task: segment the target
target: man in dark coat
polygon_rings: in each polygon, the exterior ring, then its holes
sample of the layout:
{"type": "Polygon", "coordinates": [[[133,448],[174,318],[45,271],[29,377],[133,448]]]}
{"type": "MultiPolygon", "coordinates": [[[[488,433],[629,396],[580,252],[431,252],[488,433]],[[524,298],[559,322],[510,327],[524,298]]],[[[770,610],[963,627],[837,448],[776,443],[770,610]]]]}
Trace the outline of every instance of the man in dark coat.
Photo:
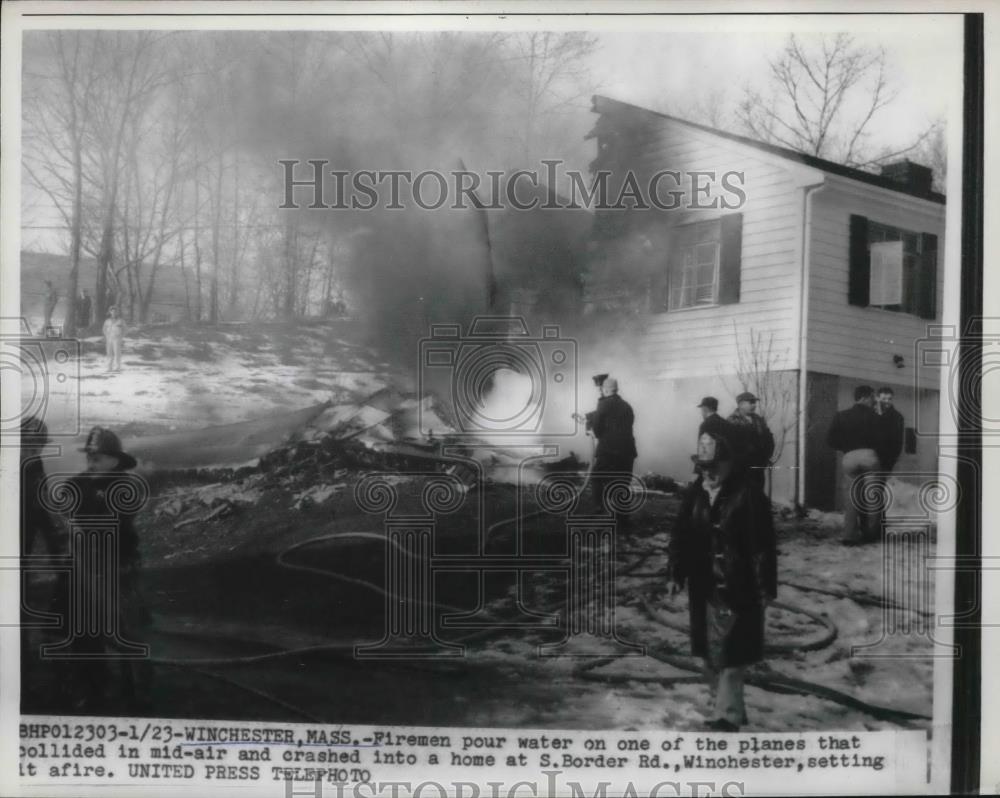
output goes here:
{"type": "Polygon", "coordinates": [[[841,463],[844,518],[844,536],[841,543],[851,546],[874,541],[880,538],[880,530],[875,528],[881,515],[875,511],[871,501],[877,489],[876,480],[880,465],[877,449],[880,445],[879,417],[873,409],[874,391],[869,385],[857,386],[854,393],[855,405],[835,414],[828,432],[827,441],[829,446],[844,454],[841,463]]]}
{"type": "MultiPolygon", "coordinates": [[[[45,423],[33,416],[22,421],[20,430],[21,496],[20,509],[21,557],[36,562],[43,556],[37,549],[40,541],[48,558],[65,554],[66,544],[54,520],[45,507],[42,493],[45,489],[46,473],[41,455],[43,447],[50,442],[45,423]]],[[[38,659],[39,641],[32,635],[31,627],[44,624],[40,619],[41,613],[50,610],[65,618],[68,585],[64,572],[59,572],[51,597],[39,596],[34,583],[26,577],[30,569],[29,560],[23,560],[21,574],[21,665],[23,692],[31,694],[34,701],[34,676],[40,673],[41,664],[38,659]]]]}
{"type": "MultiPolygon", "coordinates": [[[[585,429],[587,433],[593,434],[593,423],[596,416],[596,410],[582,415],[574,412],[573,418],[581,423],[585,423],[585,429]]],[[[592,377],[593,383],[597,390],[598,407],[603,396],[603,387],[604,381],[610,376],[606,373],[597,374],[592,377]]]]}
{"type": "Polygon", "coordinates": [[[133,517],[139,507],[129,507],[129,496],[136,497],[134,478],[124,473],[137,465],[135,459],[124,451],[117,435],[108,428],[93,427],[82,450],[87,456],[87,470],[69,480],[79,500],[69,520],[72,529],[77,518],[84,548],[97,545],[94,538],[82,530],[88,518],[113,518],[115,531],[113,544],[117,550],[116,570],[112,570],[97,557],[98,552],[88,551],[83,567],[75,570],[82,583],[76,591],[102,611],[110,596],[117,595],[117,624],[113,634],[104,629],[76,635],[73,640],[73,653],[82,658],[77,667],[80,682],[76,710],[92,714],[107,714],[107,688],[114,684],[124,705],[120,710],[133,713],[144,711],[149,698],[150,664],[146,659],[121,659],[120,680],[113,680],[106,661],[131,644],[145,644],[151,619],[139,587],[139,546],[133,517]],[[111,580],[117,580],[117,594],[111,580]]]}
{"type": "Polygon", "coordinates": [[[775,439],[764,418],[757,413],[758,398],[752,392],[743,392],[736,397],[737,409],[730,416],[728,421],[737,428],[736,436],[738,448],[743,448],[742,455],[749,470],[749,477],[763,490],[766,472],[770,467],[775,448],[775,439]]]}
{"type": "MultiPolygon", "coordinates": [[[[879,423],[879,438],[876,450],[880,464],[880,470],[874,480],[880,494],[888,497],[888,479],[903,450],[905,430],[905,422],[903,416],[893,407],[894,393],[892,387],[884,386],[877,390],[875,408],[879,423]]],[[[878,516],[878,528],[884,532],[885,526],[885,511],[883,505],[878,516]]]]}
{"type": "Polygon", "coordinates": [[[92,302],[86,290],[83,290],[79,302],[79,306],[77,324],[79,328],[84,329],[88,328],[91,322],[92,302]]]}
{"type": "Polygon", "coordinates": [[[22,555],[31,555],[37,540],[41,540],[50,556],[63,553],[65,546],[59,537],[55,523],[45,508],[42,499],[43,484],[46,476],[41,450],[49,441],[46,425],[35,416],[22,421],[20,435],[21,488],[22,494],[21,507],[22,555]]]}
{"type": "Polygon", "coordinates": [[[692,654],[704,659],[706,676],[714,693],[714,712],[707,728],[718,731],[736,731],[747,722],[743,692],[744,667],[763,658],[766,603],[776,597],[777,579],[776,543],[769,503],[765,495],[740,466],[729,440],[706,433],[699,440],[698,454],[691,456],[701,474],[685,494],[669,546],[669,574],[671,594],[688,587],[692,654]]]}
{"type": "Polygon", "coordinates": [[[699,424],[698,437],[706,433],[716,435],[720,435],[724,437],[729,438],[731,434],[729,423],[718,414],[718,399],[711,396],[705,396],[697,407],[701,410],[703,421],[699,424]]]}
{"type": "Polygon", "coordinates": [[[587,424],[597,441],[594,463],[591,478],[594,503],[599,513],[608,514],[607,490],[610,485],[631,476],[637,452],[633,433],[634,413],[630,405],[618,395],[618,381],[612,377],[606,377],[601,385],[602,395],[594,412],[587,414],[587,424]]]}
{"type": "Polygon", "coordinates": [[[879,419],[880,437],[877,449],[881,470],[888,473],[892,471],[902,452],[904,440],[905,421],[903,415],[893,406],[894,394],[892,387],[885,386],[878,389],[875,409],[879,419]]]}

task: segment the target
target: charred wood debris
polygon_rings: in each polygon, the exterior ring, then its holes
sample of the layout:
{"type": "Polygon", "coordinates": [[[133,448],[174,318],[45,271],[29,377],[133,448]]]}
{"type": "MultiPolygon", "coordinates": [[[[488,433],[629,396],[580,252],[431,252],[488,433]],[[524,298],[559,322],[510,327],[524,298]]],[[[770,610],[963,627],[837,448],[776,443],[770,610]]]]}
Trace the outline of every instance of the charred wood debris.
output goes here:
{"type": "MultiPolygon", "coordinates": [[[[291,494],[289,509],[300,511],[326,502],[337,493],[351,490],[361,475],[378,471],[404,478],[436,472],[453,474],[468,491],[498,483],[513,484],[519,461],[514,451],[497,448],[488,441],[454,433],[449,409],[432,395],[419,398],[385,387],[360,403],[335,405],[329,402],[313,422],[255,461],[235,466],[163,470],[149,476],[156,499],[151,509],[155,517],[173,520],[173,529],[205,523],[253,508],[270,490],[291,494]],[[475,460],[482,466],[482,481],[467,459],[475,460]]],[[[560,473],[571,475],[583,485],[589,464],[573,452],[561,459],[541,462],[534,467],[535,474],[560,473]]],[[[669,477],[649,472],[640,478],[647,488],[668,493],[680,489],[677,483],[669,477]]]]}

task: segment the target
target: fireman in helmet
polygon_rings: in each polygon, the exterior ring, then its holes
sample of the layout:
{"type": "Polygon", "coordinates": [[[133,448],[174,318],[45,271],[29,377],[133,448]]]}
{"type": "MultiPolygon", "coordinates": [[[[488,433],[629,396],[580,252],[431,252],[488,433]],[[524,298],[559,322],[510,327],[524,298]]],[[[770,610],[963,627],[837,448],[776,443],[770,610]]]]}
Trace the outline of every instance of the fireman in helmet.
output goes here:
{"type": "MultiPolygon", "coordinates": [[[[140,714],[148,708],[151,666],[147,659],[121,657],[122,646],[146,643],[151,616],[139,589],[139,542],[133,518],[139,507],[115,499],[115,491],[136,491],[136,477],[125,474],[136,466],[136,459],[125,452],[118,436],[109,429],[97,426],[91,430],[83,448],[87,461],[86,471],[69,479],[80,499],[69,524],[73,530],[75,518],[113,517],[115,555],[100,563],[93,552],[86,552],[84,566],[75,570],[81,582],[76,594],[102,611],[105,602],[116,600],[117,606],[110,608],[116,619],[113,633],[103,628],[73,637],[72,652],[78,656],[75,710],[91,714],[107,714],[109,705],[125,713],[140,714]],[[118,679],[114,679],[108,662],[117,658],[121,667],[118,679]],[[116,701],[122,702],[121,708],[113,706],[116,701]],[[115,568],[108,567],[107,562],[115,563],[115,568]]],[[[83,533],[79,538],[83,547],[96,545],[92,536],[83,533]]]]}

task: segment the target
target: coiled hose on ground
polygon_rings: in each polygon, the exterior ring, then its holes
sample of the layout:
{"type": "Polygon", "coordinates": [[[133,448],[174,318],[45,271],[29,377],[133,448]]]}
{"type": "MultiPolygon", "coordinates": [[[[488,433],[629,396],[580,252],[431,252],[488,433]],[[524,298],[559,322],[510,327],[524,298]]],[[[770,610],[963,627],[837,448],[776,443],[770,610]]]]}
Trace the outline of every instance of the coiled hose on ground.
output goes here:
{"type": "MultiPolygon", "coordinates": [[[[232,667],[321,653],[353,659],[356,640],[332,640],[322,644],[270,651],[252,655],[185,659],[156,657],[150,660],[155,665],[185,669],[224,682],[311,721],[324,722],[311,713],[266,692],[206,669],[210,667],[232,667]]],[[[812,696],[863,712],[876,719],[905,724],[910,722],[931,720],[930,716],[890,707],[878,706],[826,686],[790,677],[769,669],[747,673],[746,683],[771,692],[812,696]]],[[[611,683],[646,681],[667,685],[702,681],[701,669],[693,658],[666,651],[661,647],[647,647],[647,655],[687,673],[680,675],[658,676],[651,677],[625,674],[595,674],[596,669],[611,662],[614,658],[589,659],[572,669],[573,676],[584,680],[611,683]]],[[[359,531],[341,531],[317,536],[293,544],[276,555],[275,562],[279,567],[315,574],[361,587],[385,597],[389,594],[383,587],[366,580],[289,559],[293,553],[329,541],[387,541],[383,535],[359,531]]],[[[774,601],[771,606],[807,616],[822,627],[820,634],[804,642],[773,644],[766,648],[770,652],[815,651],[831,645],[837,637],[837,628],[829,618],[796,605],[774,601]]],[[[687,626],[665,617],[650,604],[650,593],[657,591],[657,584],[639,590],[639,604],[649,619],[667,628],[687,632],[687,626]]],[[[807,585],[781,581],[786,585],[797,589],[856,600],[860,603],[905,608],[873,597],[860,597],[807,585]]],[[[642,578],[666,578],[663,572],[639,572],[638,568],[653,554],[647,550],[615,575],[642,578]]],[[[487,539],[504,527],[545,514],[546,510],[541,509],[495,522],[486,532],[487,539]]],[[[490,628],[470,632],[453,640],[458,643],[510,634],[510,628],[490,628]]],[[[594,458],[577,493],[578,498],[585,491],[590,481],[594,458]]],[[[434,608],[457,612],[463,612],[458,608],[435,604],[434,608]]],[[[671,495],[646,489],[648,495],[671,495]]],[[[210,636],[185,631],[184,636],[210,636]]],[[[556,609],[566,609],[565,601],[556,609]]],[[[401,549],[407,557],[412,554],[401,549]]]]}

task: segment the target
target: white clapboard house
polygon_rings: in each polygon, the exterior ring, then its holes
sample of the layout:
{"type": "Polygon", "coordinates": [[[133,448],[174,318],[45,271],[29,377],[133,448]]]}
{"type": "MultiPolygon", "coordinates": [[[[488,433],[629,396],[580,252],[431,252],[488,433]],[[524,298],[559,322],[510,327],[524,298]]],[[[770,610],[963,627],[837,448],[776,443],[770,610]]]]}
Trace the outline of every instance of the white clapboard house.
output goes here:
{"type": "Polygon", "coordinates": [[[828,510],[839,505],[837,457],[824,443],[833,412],[851,405],[856,385],[892,386],[907,427],[905,448],[896,471],[934,471],[937,467],[936,440],[940,369],[917,363],[917,347],[941,315],[945,198],[931,190],[931,170],[906,161],[869,173],[599,96],[594,98],[598,155],[592,167],[610,172],[611,197],[630,171],[640,187],[662,169],[682,174],[657,185],[666,205],[668,191],[685,191],[681,205],[701,208],[606,210],[595,214],[595,255],[585,297],[589,313],[612,313],[625,307],[641,318],[636,348],[645,383],[632,389],[660,394],[671,422],[657,429],[659,438],[644,445],[645,466],[676,475],[688,475],[698,416],[695,406],[703,395],[717,395],[723,416],[732,411],[741,362],[745,371],[754,339],[759,355],[770,341],[769,381],[781,401],[772,399],[772,428],[785,442],[772,476],[772,497],[828,510]]]}

